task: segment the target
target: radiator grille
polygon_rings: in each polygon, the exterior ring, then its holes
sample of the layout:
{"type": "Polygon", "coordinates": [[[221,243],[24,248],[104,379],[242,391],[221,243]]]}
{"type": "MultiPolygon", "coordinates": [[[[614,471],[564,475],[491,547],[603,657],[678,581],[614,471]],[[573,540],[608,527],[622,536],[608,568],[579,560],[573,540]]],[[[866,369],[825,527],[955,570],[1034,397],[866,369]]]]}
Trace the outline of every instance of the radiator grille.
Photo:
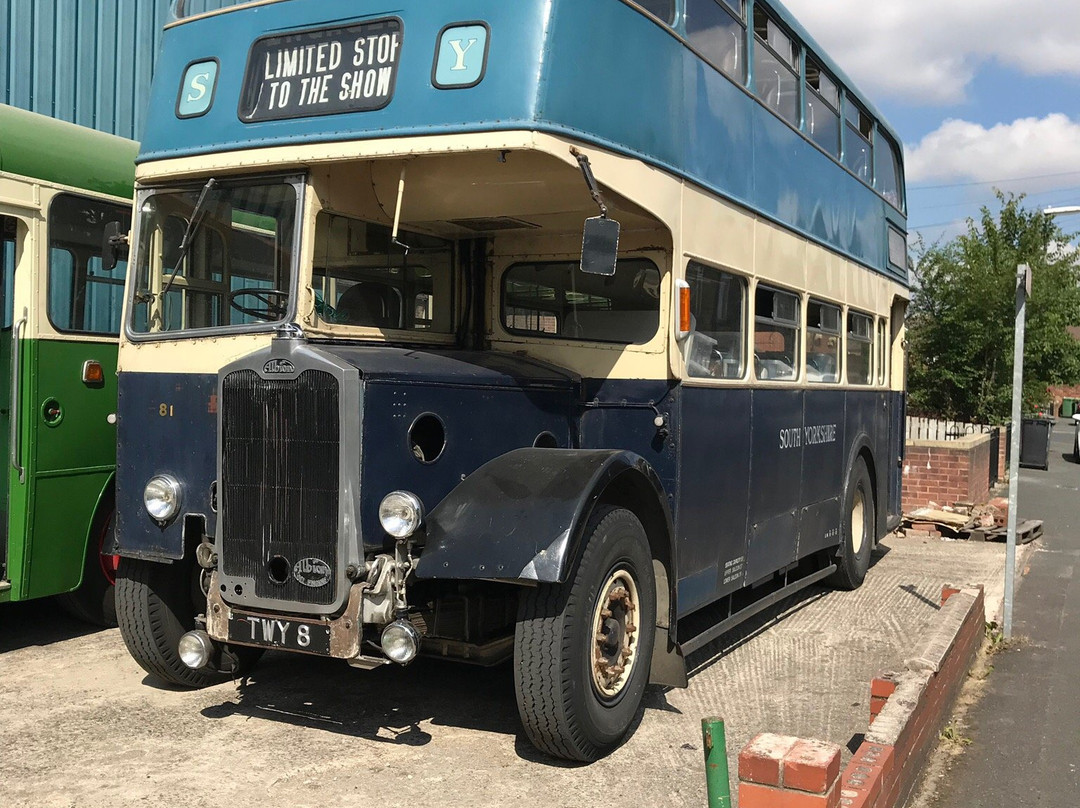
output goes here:
{"type": "Polygon", "coordinates": [[[338,568],[339,463],[339,387],[334,375],[309,369],[294,379],[263,379],[255,371],[243,370],[227,374],[223,383],[221,407],[222,449],[222,526],[219,551],[224,574],[254,578],[256,597],[317,604],[333,603],[338,568]],[[318,558],[330,564],[331,581],[316,589],[302,585],[291,575],[285,583],[272,582],[267,565],[274,556],[284,557],[292,568],[302,558],[318,558]]]}

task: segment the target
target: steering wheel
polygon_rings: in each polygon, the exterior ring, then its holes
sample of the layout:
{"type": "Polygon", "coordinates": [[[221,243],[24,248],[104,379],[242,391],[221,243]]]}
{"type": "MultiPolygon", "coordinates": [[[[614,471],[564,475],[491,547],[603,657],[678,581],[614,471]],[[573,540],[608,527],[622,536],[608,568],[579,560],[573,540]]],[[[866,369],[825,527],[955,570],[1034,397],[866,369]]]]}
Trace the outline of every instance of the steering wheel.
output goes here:
{"type": "Polygon", "coordinates": [[[287,311],[288,293],[282,290],[254,287],[244,287],[229,292],[228,299],[230,307],[246,315],[265,321],[274,321],[283,318],[287,311]],[[242,305],[236,299],[249,295],[259,306],[242,305]]]}

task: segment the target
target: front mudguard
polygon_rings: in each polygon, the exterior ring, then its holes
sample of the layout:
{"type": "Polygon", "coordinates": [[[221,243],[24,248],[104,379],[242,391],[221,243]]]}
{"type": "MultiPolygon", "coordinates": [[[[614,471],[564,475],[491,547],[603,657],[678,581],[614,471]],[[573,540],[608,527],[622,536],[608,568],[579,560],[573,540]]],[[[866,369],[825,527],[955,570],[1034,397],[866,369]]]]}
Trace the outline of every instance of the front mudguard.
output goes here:
{"type": "Polygon", "coordinates": [[[658,500],[667,507],[661,484],[645,460],[630,452],[607,450],[519,449],[493,459],[465,479],[431,511],[426,521],[426,544],[415,571],[418,579],[478,579],[533,583],[553,583],[566,581],[588,516],[612,481],[623,474],[641,474],[649,480],[658,500]]]}

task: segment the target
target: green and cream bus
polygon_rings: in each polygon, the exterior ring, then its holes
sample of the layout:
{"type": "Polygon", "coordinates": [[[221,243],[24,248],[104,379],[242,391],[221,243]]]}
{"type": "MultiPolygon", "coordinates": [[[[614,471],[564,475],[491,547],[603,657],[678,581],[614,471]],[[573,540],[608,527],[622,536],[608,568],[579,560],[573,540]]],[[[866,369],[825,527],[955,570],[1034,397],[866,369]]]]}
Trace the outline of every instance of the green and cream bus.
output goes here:
{"type": "Polygon", "coordinates": [[[0,298],[3,302],[0,341],[0,437],[7,468],[0,491],[0,603],[61,594],[64,607],[82,619],[101,624],[115,624],[113,594],[117,556],[112,554],[115,462],[116,356],[126,261],[102,261],[107,247],[106,231],[127,233],[137,143],[7,106],[0,106],[0,298]]]}

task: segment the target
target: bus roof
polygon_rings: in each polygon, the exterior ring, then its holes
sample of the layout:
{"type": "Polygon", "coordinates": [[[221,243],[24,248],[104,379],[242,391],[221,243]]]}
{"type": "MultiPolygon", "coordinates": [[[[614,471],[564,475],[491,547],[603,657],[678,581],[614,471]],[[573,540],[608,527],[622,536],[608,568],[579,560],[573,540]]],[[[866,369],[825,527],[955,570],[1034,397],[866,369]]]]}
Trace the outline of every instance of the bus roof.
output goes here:
{"type": "Polygon", "coordinates": [[[132,141],[6,105],[0,105],[0,171],[128,199],[133,195],[134,163],[139,144],[132,141]]]}

